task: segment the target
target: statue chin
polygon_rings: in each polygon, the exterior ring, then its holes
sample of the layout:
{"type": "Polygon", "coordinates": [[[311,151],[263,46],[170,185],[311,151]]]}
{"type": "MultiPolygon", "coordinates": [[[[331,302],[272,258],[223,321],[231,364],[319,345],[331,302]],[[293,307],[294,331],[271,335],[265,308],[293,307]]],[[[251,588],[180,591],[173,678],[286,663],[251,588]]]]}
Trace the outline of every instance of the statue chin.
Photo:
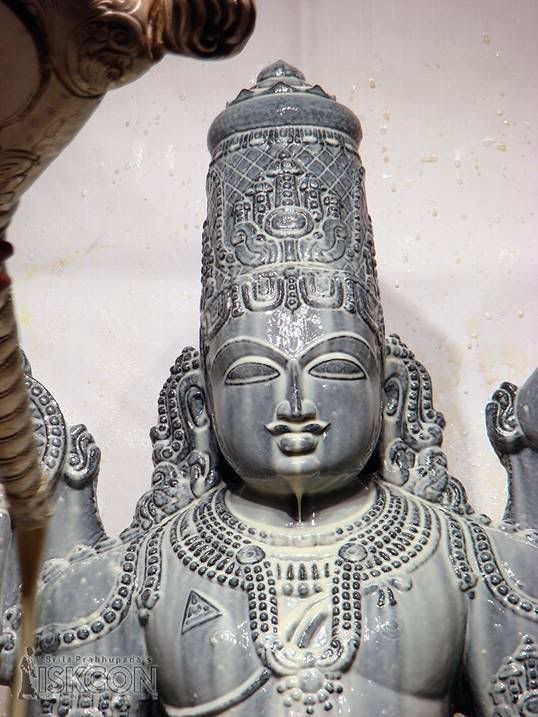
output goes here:
{"type": "Polygon", "coordinates": [[[227,461],[238,480],[248,488],[250,492],[269,497],[274,496],[299,499],[306,495],[313,496],[329,495],[353,487],[359,477],[368,477],[362,473],[373,452],[372,448],[357,454],[351,462],[334,466],[328,465],[319,454],[317,445],[309,451],[296,456],[279,451],[280,455],[274,455],[261,471],[259,465],[255,467],[242,461],[227,461]]]}
{"type": "Polygon", "coordinates": [[[263,449],[268,447],[260,444],[255,463],[244,459],[249,457],[230,452],[226,432],[222,433],[217,426],[216,437],[223,456],[237,478],[253,491],[263,494],[284,496],[291,495],[297,496],[330,493],[348,487],[361,473],[371,457],[379,438],[380,419],[377,426],[371,429],[371,442],[366,446],[350,446],[344,461],[336,456],[340,440],[334,440],[335,445],[331,445],[331,435],[314,442],[303,440],[300,433],[288,434],[279,440],[264,453],[263,449]],[[306,449],[299,452],[300,447],[306,449]]]}

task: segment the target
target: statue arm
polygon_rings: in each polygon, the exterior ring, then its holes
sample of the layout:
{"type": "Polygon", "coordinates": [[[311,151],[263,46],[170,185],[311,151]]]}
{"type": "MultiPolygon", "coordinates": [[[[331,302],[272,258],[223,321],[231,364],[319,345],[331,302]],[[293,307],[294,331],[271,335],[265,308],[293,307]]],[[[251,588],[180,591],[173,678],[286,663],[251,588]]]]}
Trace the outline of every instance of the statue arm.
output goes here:
{"type": "Polygon", "coordinates": [[[538,684],[536,669],[538,662],[538,580],[536,569],[538,562],[538,543],[535,529],[538,522],[538,369],[520,389],[509,383],[503,383],[493,396],[486,409],[488,436],[507,473],[508,493],[502,529],[489,527],[479,516],[468,521],[477,577],[475,596],[469,614],[463,672],[464,713],[500,717],[517,717],[538,712],[538,684]]]}
{"type": "Polygon", "coordinates": [[[96,490],[100,459],[100,451],[93,438],[84,425],[80,424],[69,428],[69,449],[64,466],[52,498],[54,511],[49,521],[48,533],[44,559],[65,558],[77,545],[85,545],[93,548],[98,543],[102,542],[107,537],[99,515],[96,497],[96,490]]]}
{"type": "Polygon", "coordinates": [[[536,565],[538,561],[538,546],[529,532],[489,527],[485,519],[475,518],[469,521],[470,564],[477,577],[469,609],[460,693],[463,699],[459,707],[466,716],[516,717],[533,713],[532,707],[538,708],[538,682],[536,678],[536,666],[538,662],[538,578],[536,574],[536,565]]]}
{"type": "Polygon", "coordinates": [[[49,520],[44,560],[66,558],[74,547],[81,544],[92,547],[106,537],[98,512],[96,500],[96,488],[101,454],[93,438],[84,425],[67,426],[60,407],[48,389],[33,376],[30,364],[23,354],[23,368],[25,384],[30,403],[35,442],[42,468],[47,473],[52,514],[49,520]]]}
{"type": "MultiPolygon", "coordinates": [[[[95,491],[99,465],[100,452],[85,426],[79,425],[67,429],[61,410],[51,394],[33,375],[26,357],[22,356],[24,382],[30,401],[34,438],[41,465],[47,471],[53,514],[50,519],[44,558],[46,562],[40,578],[44,580],[84,545],[88,551],[94,549],[97,544],[104,547],[106,535],[98,514],[95,491]]],[[[0,507],[0,683],[8,683],[12,677],[15,661],[16,637],[20,627],[20,588],[21,580],[16,540],[8,510],[0,507]]]]}
{"type": "MultiPolygon", "coordinates": [[[[89,550],[98,543],[102,544],[106,537],[96,506],[95,489],[100,453],[91,436],[83,425],[70,428],[70,449],[52,494],[53,514],[49,521],[43,568],[41,579],[47,580],[49,574],[63,564],[66,558],[85,546],[89,550]]],[[[21,579],[14,532],[8,511],[0,508],[0,618],[1,622],[0,643],[0,684],[10,684],[15,666],[16,641],[20,625],[20,587],[21,579]]]]}
{"type": "Polygon", "coordinates": [[[496,453],[507,472],[507,501],[503,518],[523,529],[532,529],[538,527],[538,369],[536,369],[520,390],[512,383],[503,383],[493,396],[486,409],[486,416],[488,435],[496,453]]]}

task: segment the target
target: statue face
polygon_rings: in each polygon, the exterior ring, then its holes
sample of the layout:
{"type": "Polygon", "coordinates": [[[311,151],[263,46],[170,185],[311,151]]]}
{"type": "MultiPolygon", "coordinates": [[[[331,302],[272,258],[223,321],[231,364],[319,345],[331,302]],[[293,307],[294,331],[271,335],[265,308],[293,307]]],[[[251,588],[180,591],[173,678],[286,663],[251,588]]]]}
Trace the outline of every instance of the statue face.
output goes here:
{"type": "Polygon", "coordinates": [[[341,487],[358,475],[370,457],[378,439],[381,423],[381,358],[372,332],[361,318],[342,311],[318,310],[302,307],[293,314],[286,309],[263,313],[249,312],[240,317],[229,320],[209,346],[206,361],[206,379],[214,428],[221,451],[236,473],[254,489],[280,494],[325,492],[341,487]]]}

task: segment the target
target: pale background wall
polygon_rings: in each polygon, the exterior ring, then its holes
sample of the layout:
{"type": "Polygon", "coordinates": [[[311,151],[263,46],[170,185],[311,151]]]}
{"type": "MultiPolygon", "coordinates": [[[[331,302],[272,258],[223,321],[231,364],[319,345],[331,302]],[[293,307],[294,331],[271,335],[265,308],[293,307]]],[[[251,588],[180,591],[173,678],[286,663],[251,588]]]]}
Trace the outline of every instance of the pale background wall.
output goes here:
{"type": "Polygon", "coordinates": [[[204,175],[209,161],[204,139],[211,119],[266,63],[284,57],[358,113],[363,125],[362,157],[366,166],[369,209],[373,216],[387,325],[405,338],[433,374],[437,405],[447,417],[446,444],[452,472],[462,478],[479,508],[499,516],[505,480],[484,434],[483,407],[500,380],[522,383],[537,363],[538,257],[536,243],[538,179],[536,160],[538,97],[536,89],[538,3],[534,0],[260,0],[258,28],[240,57],[213,65],[169,57],[136,84],[110,94],[85,128],[24,199],[10,234],[18,252],[11,264],[23,341],[36,375],[54,393],[70,423],[86,422],[103,451],[99,498],[106,527],[113,534],[128,524],[137,498],[148,486],[151,473],[149,429],[155,419],[157,395],[172,362],[184,345],[197,343],[201,223],[205,212],[204,175]]]}

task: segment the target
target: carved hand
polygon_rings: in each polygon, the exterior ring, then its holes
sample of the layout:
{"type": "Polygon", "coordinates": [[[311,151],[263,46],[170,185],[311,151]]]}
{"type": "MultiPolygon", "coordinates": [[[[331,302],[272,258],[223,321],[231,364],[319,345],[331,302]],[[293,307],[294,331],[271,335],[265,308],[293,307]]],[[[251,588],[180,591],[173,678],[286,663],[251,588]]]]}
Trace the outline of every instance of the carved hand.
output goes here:
{"type": "Polygon", "coordinates": [[[486,408],[486,422],[489,439],[507,472],[508,496],[504,518],[518,524],[523,528],[536,528],[538,524],[538,368],[531,375],[521,389],[510,383],[504,382],[495,393],[486,408]]]}
{"type": "Polygon", "coordinates": [[[517,419],[525,438],[526,442],[534,451],[538,451],[538,369],[536,369],[527,380],[517,394],[515,410],[517,419]]]}

